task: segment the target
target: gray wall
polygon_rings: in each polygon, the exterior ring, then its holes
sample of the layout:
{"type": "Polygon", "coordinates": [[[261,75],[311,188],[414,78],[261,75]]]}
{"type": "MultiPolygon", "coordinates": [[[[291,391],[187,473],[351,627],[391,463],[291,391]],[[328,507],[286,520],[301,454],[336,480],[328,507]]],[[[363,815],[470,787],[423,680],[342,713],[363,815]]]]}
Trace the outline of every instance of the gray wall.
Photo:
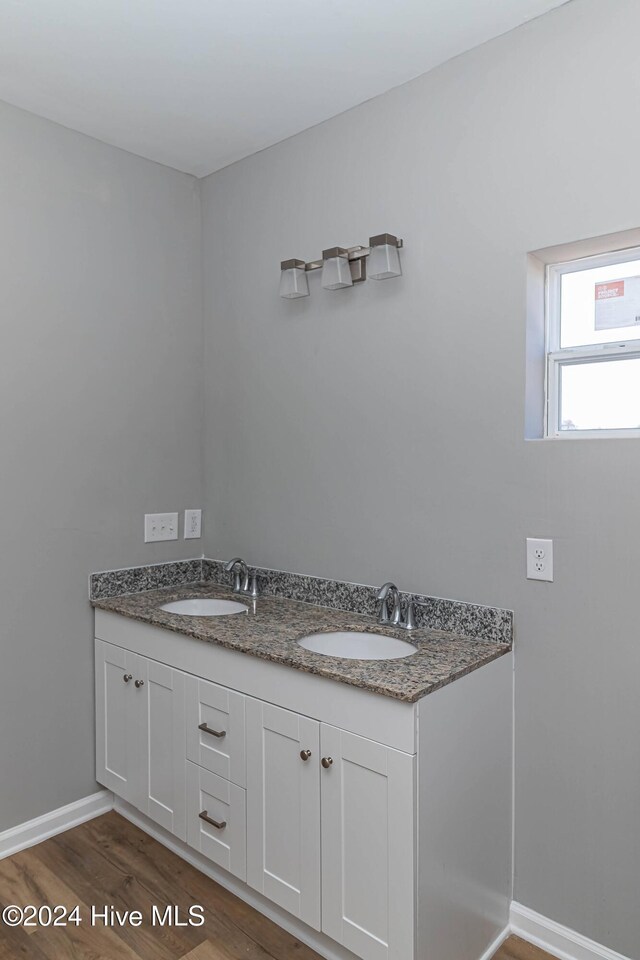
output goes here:
{"type": "Polygon", "coordinates": [[[515,608],[517,628],[516,900],[625,954],[636,956],[640,940],[638,803],[640,794],[637,591],[640,502],[640,442],[630,440],[524,441],[526,251],[640,225],[637,39],[640,34],[640,6],[633,0],[578,0],[359,108],[209,177],[203,185],[206,354],[206,503],[212,516],[204,547],[214,557],[241,554],[254,563],[375,584],[392,577],[404,589],[515,608]],[[355,244],[384,229],[405,237],[404,278],[337,292],[321,291],[317,274],[311,277],[312,297],[287,303],[276,295],[280,258],[316,258],[324,246],[355,244]],[[525,536],[554,537],[556,578],[553,585],[525,581],[525,536]]]}
{"type": "Polygon", "coordinates": [[[87,599],[87,575],[92,570],[199,554],[200,541],[143,545],[143,513],[201,505],[202,373],[201,355],[200,202],[197,181],[0,103],[0,310],[2,333],[0,352],[0,486],[3,496],[0,563],[0,831],[95,791],[92,614],[87,599]]]}

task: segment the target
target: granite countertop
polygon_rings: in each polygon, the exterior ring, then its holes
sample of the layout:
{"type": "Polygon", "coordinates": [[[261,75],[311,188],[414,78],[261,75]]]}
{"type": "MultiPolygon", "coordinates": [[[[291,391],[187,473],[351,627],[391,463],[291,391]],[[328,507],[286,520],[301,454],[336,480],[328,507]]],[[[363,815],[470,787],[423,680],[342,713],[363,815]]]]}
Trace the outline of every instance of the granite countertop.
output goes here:
{"type": "Polygon", "coordinates": [[[256,600],[235,595],[225,586],[209,582],[191,584],[91,601],[94,607],[228,648],[413,704],[426,695],[510,651],[512,645],[473,639],[439,630],[421,628],[409,631],[379,624],[369,616],[274,596],[260,597],[256,600]],[[296,643],[308,634],[345,630],[373,632],[408,640],[418,648],[417,653],[398,660],[372,661],[329,657],[306,650],[296,643]],[[203,618],[172,614],[159,609],[164,603],[193,597],[234,599],[244,603],[250,608],[247,614],[203,618]]]}

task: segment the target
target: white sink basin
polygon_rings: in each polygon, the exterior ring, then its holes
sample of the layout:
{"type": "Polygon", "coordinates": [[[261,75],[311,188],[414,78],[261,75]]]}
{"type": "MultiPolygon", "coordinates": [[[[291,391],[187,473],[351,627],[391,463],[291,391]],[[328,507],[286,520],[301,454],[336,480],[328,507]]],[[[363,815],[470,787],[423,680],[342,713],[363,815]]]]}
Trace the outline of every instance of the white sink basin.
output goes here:
{"type": "Polygon", "coordinates": [[[201,617],[224,616],[248,612],[248,607],[244,604],[234,601],[221,599],[199,598],[195,598],[170,602],[159,608],[167,612],[179,615],[201,617]]]}
{"type": "Polygon", "coordinates": [[[383,635],[361,632],[331,632],[310,635],[297,642],[304,648],[323,655],[351,659],[376,660],[389,660],[407,657],[415,653],[418,649],[413,645],[403,640],[383,635]]]}

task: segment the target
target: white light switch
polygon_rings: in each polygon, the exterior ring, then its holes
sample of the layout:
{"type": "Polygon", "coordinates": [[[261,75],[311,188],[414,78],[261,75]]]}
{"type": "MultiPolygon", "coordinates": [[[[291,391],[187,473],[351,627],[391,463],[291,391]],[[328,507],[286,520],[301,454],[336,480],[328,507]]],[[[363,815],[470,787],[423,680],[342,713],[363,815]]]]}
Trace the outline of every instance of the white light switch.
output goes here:
{"type": "Polygon", "coordinates": [[[201,519],[202,511],[199,509],[186,509],[184,516],[184,539],[196,539],[201,537],[201,519]]]}
{"type": "Polygon", "coordinates": [[[151,542],[173,540],[178,538],[178,513],[160,513],[158,514],[149,514],[145,515],[144,531],[144,538],[145,542],[151,542]]]}
{"type": "Polygon", "coordinates": [[[544,539],[526,538],[527,579],[546,581],[553,582],[553,541],[549,539],[544,539]]]}

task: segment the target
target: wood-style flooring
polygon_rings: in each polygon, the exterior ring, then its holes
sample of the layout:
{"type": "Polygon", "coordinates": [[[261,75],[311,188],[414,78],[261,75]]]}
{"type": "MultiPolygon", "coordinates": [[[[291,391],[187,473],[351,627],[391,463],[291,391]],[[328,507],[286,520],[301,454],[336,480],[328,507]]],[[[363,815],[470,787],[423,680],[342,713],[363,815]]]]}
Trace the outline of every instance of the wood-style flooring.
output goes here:
{"type": "MultiPolygon", "coordinates": [[[[86,823],[0,862],[0,910],[9,905],[64,905],[68,910],[77,904],[82,922],[79,926],[12,928],[0,923],[0,960],[189,960],[323,960],[316,953],[117,814],[113,812],[86,823]],[[197,927],[153,926],[150,922],[153,904],[163,909],[175,903],[184,921],[192,904],[204,905],[205,924],[197,927]],[[109,905],[120,911],[140,910],[144,919],[142,926],[90,926],[91,906],[109,905]]],[[[512,936],[497,953],[495,960],[551,960],[547,954],[512,936]]]]}

